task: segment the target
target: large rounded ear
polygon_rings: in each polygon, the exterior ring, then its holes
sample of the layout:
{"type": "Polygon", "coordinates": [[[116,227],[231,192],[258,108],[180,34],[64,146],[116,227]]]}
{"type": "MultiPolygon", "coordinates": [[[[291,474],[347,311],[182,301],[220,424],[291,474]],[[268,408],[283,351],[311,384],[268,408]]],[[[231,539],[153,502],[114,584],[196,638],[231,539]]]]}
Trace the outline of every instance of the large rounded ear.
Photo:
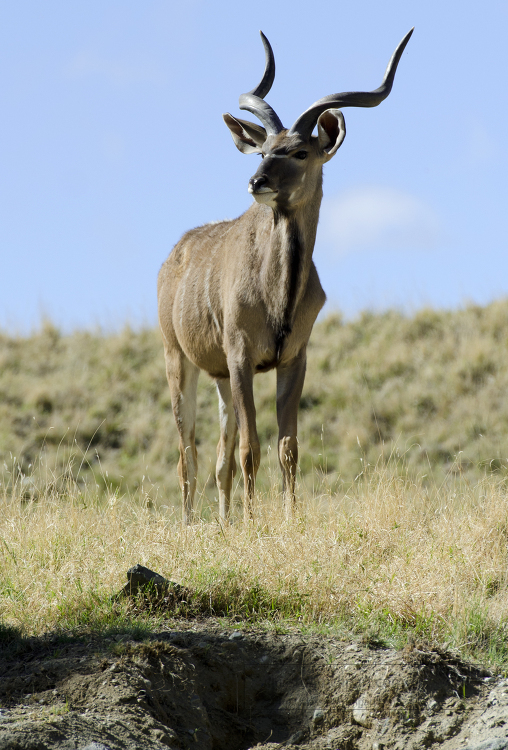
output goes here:
{"type": "Polygon", "coordinates": [[[256,124],[235,118],[228,113],[222,116],[231,133],[236,146],[241,152],[246,154],[255,153],[260,153],[267,136],[266,130],[262,127],[256,124]]]}
{"type": "Polygon", "coordinates": [[[317,121],[319,145],[327,161],[335,154],[341,145],[346,135],[346,130],[344,118],[340,109],[328,109],[321,114],[317,121]]]}

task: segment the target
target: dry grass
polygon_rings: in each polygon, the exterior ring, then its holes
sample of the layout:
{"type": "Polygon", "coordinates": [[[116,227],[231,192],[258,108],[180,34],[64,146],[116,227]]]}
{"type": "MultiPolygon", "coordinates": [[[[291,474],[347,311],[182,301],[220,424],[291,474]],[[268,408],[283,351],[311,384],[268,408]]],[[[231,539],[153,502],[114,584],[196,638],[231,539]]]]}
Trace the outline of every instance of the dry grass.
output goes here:
{"type": "Polygon", "coordinates": [[[113,609],[109,597],[124,585],[125,571],[137,561],[193,589],[199,612],[220,612],[261,621],[284,621],[306,626],[319,624],[377,633],[389,639],[410,632],[438,643],[445,641],[464,652],[497,661],[505,659],[508,631],[508,496],[503,486],[488,478],[474,486],[458,482],[453,490],[427,487],[400,477],[391,465],[373,468],[366,482],[354,483],[345,495],[303,493],[300,517],[287,521],[283,514],[279,495],[260,496],[255,523],[246,527],[238,520],[228,529],[205,521],[185,529],[170,508],[152,507],[141,494],[129,500],[112,495],[108,501],[100,500],[96,492],[70,484],[65,491],[56,492],[54,483],[36,501],[22,502],[20,482],[1,500],[0,519],[1,554],[0,619],[31,634],[50,630],[103,627],[128,616],[113,609]]]}
{"type": "MultiPolygon", "coordinates": [[[[282,514],[275,443],[274,373],[255,379],[258,425],[264,455],[258,477],[259,506],[254,526],[222,529],[215,522],[217,494],[213,478],[218,422],[214,384],[202,377],[198,394],[199,512],[202,522],[187,530],[180,527],[180,494],[176,477],[177,443],[158,332],[125,330],[117,334],[78,332],[65,337],[49,322],[28,338],[0,334],[0,466],[0,619],[33,634],[47,630],[104,627],[130,615],[113,608],[109,596],[123,585],[126,570],[138,561],[190,586],[201,609],[274,622],[279,618],[305,626],[339,626],[395,638],[410,632],[494,659],[507,659],[508,611],[508,398],[508,300],[482,308],[474,306],[455,312],[424,310],[409,318],[393,310],[379,316],[367,313],[346,324],[335,314],[317,325],[311,338],[307,378],[300,408],[300,476],[301,518],[287,522],[282,514]]],[[[235,486],[237,517],[241,487],[235,486]]]]}
{"type": "MultiPolygon", "coordinates": [[[[309,346],[307,377],[300,406],[299,433],[302,478],[310,489],[324,474],[329,487],[341,492],[362,469],[362,458],[373,464],[399,450],[405,454],[405,464],[432,485],[458,472],[473,483],[493,472],[499,477],[508,478],[508,300],[501,300],[486,307],[471,306],[457,311],[422,310],[410,318],[394,310],[378,315],[365,313],[349,323],[334,314],[315,326],[309,346]]],[[[64,336],[49,322],[31,336],[18,337],[0,333],[0,465],[16,456],[24,474],[33,474],[41,455],[82,482],[97,484],[106,495],[112,487],[133,495],[142,489],[165,504],[180,502],[175,468],[178,460],[177,440],[164,368],[160,333],[156,330],[134,331],[128,328],[116,334],[78,332],[64,336]]],[[[214,480],[215,445],[218,439],[217,400],[213,381],[202,375],[198,393],[199,482],[205,511],[217,495],[214,480]]],[[[259,490],[270,493],[277,469],[274,372],[254,379],[259,433],[264,454],[259,475],[259,490]]]]}

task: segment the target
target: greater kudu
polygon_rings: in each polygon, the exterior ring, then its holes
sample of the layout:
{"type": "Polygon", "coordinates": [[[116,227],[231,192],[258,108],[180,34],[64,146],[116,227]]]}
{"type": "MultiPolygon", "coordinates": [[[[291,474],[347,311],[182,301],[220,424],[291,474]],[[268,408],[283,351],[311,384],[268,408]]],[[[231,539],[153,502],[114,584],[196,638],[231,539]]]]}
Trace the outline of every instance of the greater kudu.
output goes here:
{"type": "Polygon", "coordinates": [[[262,161],[247,187],[256,201],[238,219],[209,224],[189,231],[179,241],[160,270],[158,285],[159,318],[164,344],[166,367],[174,414],[180,438],[178,471],[183,497],[183,518],[188,524],[192,519],[197,469],[195,438],[196,393],[199,370],[204,370],[215,380],[219,397],[220,437],[217,449],[216,479],[218,487],[220,520],[228,520],[232,482],[236,469],[234,454],[236,434],[239,428],[240,459],[244,481],[244,519],[251,519],[255,480],[260,460],[253,389],[253,374],[277,368],[278,455],[283,477],[284,496],[288,511],[295,503],[295,476],[298,452],[297,431],[297,412],[305,376],[307,343],[316,318],[326,299],[312,260],[322,194],[322,167],[337,151],[345,137],[344,119],[339,107],[375,107],[389,95],[399,61],[413,30],[401,42],[389,62],[382,85],[373,92],[350,92],[331,95],[317,101],[299,117],[289,130],[284,128],[276,113],[264,100],[274,81],[275,67],[271,45],[261,33],[267,59],[263,78],[256,88],[240,97],[240,108],[255,114],[265,127],[224,114],[224,119],[240,152],[260,154],[262,161]],[[317,137],[311,134],[317,124],[317,137]]]}

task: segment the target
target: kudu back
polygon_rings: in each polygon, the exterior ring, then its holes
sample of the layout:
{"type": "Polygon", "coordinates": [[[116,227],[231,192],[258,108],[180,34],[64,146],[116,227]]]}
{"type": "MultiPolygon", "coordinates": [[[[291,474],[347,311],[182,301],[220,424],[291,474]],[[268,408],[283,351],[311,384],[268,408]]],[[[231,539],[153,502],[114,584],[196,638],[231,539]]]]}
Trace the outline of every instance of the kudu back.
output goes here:
{"type": "Polygon", "coordinates": [[[217,449],[216,479],[218,488],[220,520],[229,520],[231,485],[236,472],[235,443],[238,429],[240,462],[244,480],[244,519],[252,518],[255,480],[261,458],[253,393],[253,375],[277,368],[276,402],[278,429],[278,452],[287,512],[295,506],[295,478],[298,454],[297,413],[305,376],[307,344],[314,322],[326,299],[312,259],[322,195],[322,166],[334,156],[345,138],[345,123],[340,107],[375,107],[390,93],[398,63],[413,30],[403,38],[389,62],[382,85],[373,92],[350,92],[331,95],[318,100],[297,119],[290,129],[284,128],[276,113],[264,100],[274,81],[275,65],[271,45],[261,33],[267,61],[263,78],[256,88],[240,97],[240,107],[259,118],[263,126],[225,114],[224,119],[240,152],[261,155],[261,163],[247,186],[255,200],[249,209],[236,220],[208,224],[185,233],[161,268],[158,283],[159,320],[163,338],[166,368],[179,439],[180,456],[178,470],[183,499],[183,518],[186,523],[192,522],[197,470],[195,438],[196,394],[199,370],[205,370],[216,382],[219,401],[220,437],[217,449]],[[317,124],[317,136],[311,135],[317,124]]]}

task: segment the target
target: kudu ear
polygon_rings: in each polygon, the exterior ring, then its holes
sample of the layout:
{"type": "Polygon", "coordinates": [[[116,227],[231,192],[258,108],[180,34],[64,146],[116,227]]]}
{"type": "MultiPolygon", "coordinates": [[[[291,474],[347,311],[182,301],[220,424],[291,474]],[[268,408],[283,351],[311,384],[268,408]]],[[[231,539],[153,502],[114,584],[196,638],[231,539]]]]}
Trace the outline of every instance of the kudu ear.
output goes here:
{"type": "Polygon", "coordinates": [[[332,158],[342,144],[346,134],[346,130],[344,118],[340,109],[328,109],[321,114],[317,120],[318,134],[318,142],[321,150],[323,151],[326,161],[332,158]]]}
{"type": "Polygon", "coordinates": [[[236,146],[241,152],[246,154],[255,153],[261,153],[261,148],[266,140],[267,134],[264,128],[256,124],[235,118],[228,113],[222,116],[231,133],[236,146]]]}

